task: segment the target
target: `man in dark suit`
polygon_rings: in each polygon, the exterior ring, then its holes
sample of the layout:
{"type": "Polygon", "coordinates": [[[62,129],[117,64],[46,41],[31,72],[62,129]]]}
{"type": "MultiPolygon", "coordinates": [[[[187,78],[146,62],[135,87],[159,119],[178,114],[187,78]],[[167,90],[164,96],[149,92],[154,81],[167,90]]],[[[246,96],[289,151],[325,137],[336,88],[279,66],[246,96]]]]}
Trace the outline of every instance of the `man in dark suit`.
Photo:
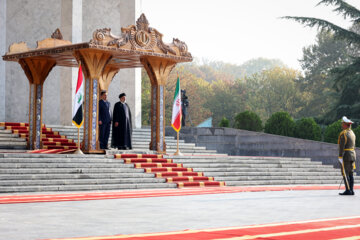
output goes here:
{"type": "Polygon", "coordinates": [[[132,149],[132,139],[131,141],[132,132],[131,113],[130,108],[126,102],[126,94],[124,93],[119,94],[120,101],[115,104],[114,107],[113,115],[112,136],[112,147],[120,149],[132,149]]]}
{"type": "Polygon", "coordinates": [[[98,122],[99,126],[99,134],[100,148],[103,149],[108,149],[108,142],[110,131],[111,119],[110,104],[107,100],[107,92],[105,91],[101,91],[100,95],[99,108],[99,118],[98,122]]]}

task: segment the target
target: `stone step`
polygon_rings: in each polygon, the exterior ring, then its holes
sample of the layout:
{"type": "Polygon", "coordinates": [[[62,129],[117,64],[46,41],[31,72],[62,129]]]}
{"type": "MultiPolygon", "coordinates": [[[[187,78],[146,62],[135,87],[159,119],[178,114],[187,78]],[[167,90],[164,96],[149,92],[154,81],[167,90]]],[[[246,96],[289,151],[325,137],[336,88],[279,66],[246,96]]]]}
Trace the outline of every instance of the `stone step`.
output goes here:
{"type": "Polygon", "coordinates": [[[93,163],[89,164],[81,163],[71,163],[65,162],[57,163],[53,163],[47,162],[49,163],[3,163],[0,165],[0,169],[12,169],[33,168],[83,168],[81,169],[88,168],[131,168],[135,167],[131,164],[115,163],[93,163]]]}
{"type": "Polygon", "coordinates": [[[264,185],[305,185],[324,184],[340,184],[341,180],[342,179],[337,179],[339,180],[270,180],[250,181],[230,181],[226,182],[226,186],[245,186],[264,185]]]}
{"type": "Polygon", "coordinates": [[[14,137],[4,137],[0,136],[0,142],[22,142],[26,143],[26,139],[14,137]]]}
{"type": "Polygon", "coordinates": [[[27,145],[27,143],[25,142],[18,142],[12,141],[14,142],[0,142],[0,149],[26,149],[27,145]]]}
{"type": "Polygon", "coordinates": [[[110,155],[110,156],[99,154],[60,154],[41,154],[31,153],[33,154],[27,153],[0,153],[0,158],[33,158],[31,159],[40,158],[61,158],[80,159],[87,159],[85,158],[94,159],[114,159],[114,156],[110,155]]]}
{"type": "Polygon", "coordinates": [[[60,185],[89,185],[112,184],[123,184],[146,183],[164,183],[167,181],[163,178],[119,178],[115,179],[56,179],[34,180],[2,180],[0,183],[0,187],[11,186],[39,186],[60,185]]]}
{"type": "Polygon", "coordinates": [[[81,174],[96,173],[100,174],[105,173],[144,173],[144,169],[130,168],[86,168],[82,167],[78,168],[64,168],[58,167],[60,168],[50,168],[46,169],[42,168],[25,168],[21,169],[9,168],[0,168],[0,174],[81,174]]]}
{"type": "Polygon", "coordinates": [[[11,133],[6,133],[0,132],[0,138],[19,138],[19,134],[14,134],[10,132],[11,133]]]}
{"type": "MultiPolygon", "coordinates": [[[[203,159],[198,158],[200,159],[174,159],[174,162],[184,163],[199,164],[223,164],[221,163],[230,164],[278,164],[282,165],[291,164],[302,164],[318,166],[323,166],[321,162],[311,162],[304,160],[305,161],[278,160],[231,160],[223,158],[224,159],[209,159],[201,158],[203,159]]],[[[326,166],[328,165],[323,165],[326,166]]]]}
{"type": "Polygon", "coordinates": [[[217,168],[215,169],[225,168],[270,168],[268,169],[275,168],[310,168],[308,169],[315,168],[313,169],[318,168],[329,169],[333,169],[333,167],[328,165],[315,165],[308,163],[310,164],[268,164],[270,163],[264,164],[252,164],[232,163],[184,163],[184,166],[191,168],[217,168]]]}
{"type": "Polygon", "coordinates": [[[228,177],[247,176],[339,176],[339,171],[333,171],[331,172],[327,171],[325,172],[204,172],[205,177],[206,176],[221,177],[228,177]]]}
{"type": "Polygon", "coordinates": [[[262,176],[258,175],[260,176],[247,176],[227,177],[215,177],[216,182],[217,181],[223,181],[227,182],[232,181],[252,181],[271,180],[324,180],[341,181],[341,177],[340,175],[336,176],[262,176]]]}
{"type": "Polygon", "coordinates": [[[70,158],[62,158],[58,157],[60,158],[0,158],[0,163],[51,163],[84,163],[88,164],[99,163],[122,163],[125,162],[121,159],[113,159],[107,158],[103,159],[95,158],[84,158],[80,159],[70,158]]]}
{"type": "Polygon", "coordinates": [[[142,183],[136,184],[106,184],[83,185],[65,185],[43,186],[30,186],[0,187],[0,193],[4,193],[19,192],[17,193],[26,192],[44,192],[65,191],[85,191],[108,190],[143,189],[168,188],[175,188],[178,186],[174,183],[171,184],[167,183],[142,183]]]}
{"type": "Polygon", "coordinates": [[[98,173],[78,174],[11,174],[13,175],[0,174],[0,180],[35,180],[56,179],[102,179],[106,178],[110,179],[119,178],[152,178],[156,175],[152,173],[138,173],[132,172],[134,173],[101,173],[103,174],[98,173]]]}
{"type": "Polygon", "coordinates": [[[305,158],[287,157],[269,157],[263,156],[265,157],[259,156],[229,156],[228,155],[229,159],[233,159],[242,160],[240,159],[249,160],[255,159],[264,160],[275,160],[284,159],[288,160],[295,161],[299,160],[302,161],[306,160],[311,161],[311,158],[305,158]]]}
{"type": "Polygon", "coordinates": [[[317,169],[309,168],[266,168],[260,167],[256,168],[252,167],[253,168],[193,168],[194,171],[201,172],[207,172],[211,175],[211,172],[252,172],[256,171],[261,172],[330,172],[332,171],[337,172],[340,170],[328,168],[315,168],[317,169]]]}

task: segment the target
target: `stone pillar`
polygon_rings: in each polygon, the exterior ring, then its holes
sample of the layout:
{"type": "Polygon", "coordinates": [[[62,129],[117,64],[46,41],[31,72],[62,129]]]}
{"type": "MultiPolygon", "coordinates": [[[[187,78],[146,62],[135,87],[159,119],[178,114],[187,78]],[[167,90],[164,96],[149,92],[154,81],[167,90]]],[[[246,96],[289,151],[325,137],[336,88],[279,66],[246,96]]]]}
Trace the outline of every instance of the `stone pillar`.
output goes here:
{"type": "MultiPolygon", "coordinates": [[[[65,40],[69,40],[73,43],[78,43],[82,42],[82,0],[61,0],[61,27],[60,29],[65,40]]],[[[73,101],[77,80],[78,68],[61,68],[60,73],[60,124],[65,125],[72,125],[72,113],[73,101]]]]}
{"type": "MultiPolygon", "coordinates": [[[[6,81],[5,80],[6,76],[5,69],[5,61],[0,60],[0,122],[2,122],[6,121],[5,117],[6,115],[5,107],[6,105],[5,90],[6,84],[5,86],[6,81]]],[[[6,52],[6,0],[0,0],[0,56],[4,55],[6,52]]]]}
{"type": "Polygon", "coordinates": [[[23,69],[28,79],[30,84],[29,99],[29,126],[28,147],[30,150],[37,149],[41,149],[42,120],[42,103],[43,89],[43,85],[52,68],[56,65],[55,61],[44,60],[40,59],[20,59],[19,63],[23,69]]]}
{"type": "MultiPolygon", "coordinates": [[[[141,68],[132,68],[130,69],[122,69],[120,72],[120,91],[117,95],[121,92],[125,92],[127,96],[127,101],[129,104],[132,115],[133,126],[136,128],[141,128],[142,119],[141,118],[141,68]]],[[[140,5],[138,0],[131,0],[133,1],[125,0],[120,0],[120,25],[124,27],[131,25],[135,25],[135,23],[140,14],[139,14],[138,10],[140,5]]]]}
{"type": "Polygon", "coordinates": [[[105,67],[111,58],[110,54],[99,51],[88,49],[84,50],[80,50],[75,53],[77,59],[81,61],[83,72],[85,77],[84,81],[85,85],[84,104],[84,132],[83,139],[82,150],[87,153],[96,153],[101,152],[98,139],[98,112],[99,90],[99,82],[104,72],[105,67]]]}
{"type": "Polygon", "coordinates": [[[171,71],[175,67],[176,63],[168,60],[164,60],[147,57],[143,57],[141,61],[150,78],[151,84],[151,141],[149,145],[149,149],[156,151],[159,153],[166,153],[165,132],[165,87],[166,81],[171,71]]]}

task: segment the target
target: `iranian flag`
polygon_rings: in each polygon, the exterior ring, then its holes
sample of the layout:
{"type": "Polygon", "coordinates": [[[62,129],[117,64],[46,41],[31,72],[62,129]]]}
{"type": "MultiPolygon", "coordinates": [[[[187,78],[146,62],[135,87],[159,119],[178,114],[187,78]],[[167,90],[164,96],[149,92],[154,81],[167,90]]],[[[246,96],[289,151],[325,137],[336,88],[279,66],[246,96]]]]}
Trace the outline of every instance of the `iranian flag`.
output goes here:
{"type": "Polygon", "coordinates": [[[171,124],[175,131],[178,132],[180,131],[181,127],[182,110],[181,107],[181,98],[180,85],[180,81],[179,76],[177,79],[176,88],[174,96],[173,106],[172,115],[172,119],[171,124]]]}
{"type": "Polygon", "coordinates": [[[83,122],[83,109],[82,104],[83,106],[84,91],[83,76],[81,64],[80,64],[78,73],[78,77],[75,95],[74,101],[73,114],[72,122],[79,128],[82,126],[83,122]]]}

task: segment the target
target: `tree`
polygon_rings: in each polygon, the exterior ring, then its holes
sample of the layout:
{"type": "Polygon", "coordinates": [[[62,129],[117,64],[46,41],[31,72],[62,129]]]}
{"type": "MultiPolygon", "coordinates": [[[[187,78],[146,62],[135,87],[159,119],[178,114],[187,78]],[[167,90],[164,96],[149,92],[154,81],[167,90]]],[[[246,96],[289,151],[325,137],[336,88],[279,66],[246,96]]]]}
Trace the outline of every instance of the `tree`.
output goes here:
{"type": "MultiPolygon", "coordinates": [[[[360,100],[358,96],[358,93],[360,89],[360,54],[356,51],[350,51],[352,59],[350,63],[344,63],[343,65],[334,67],[330,69],[331,76],[336,86],[336,90],[340,93],[340,97],[336,104],[335,109],[332,113],[328,114],[328,118],[336,119],[341,117],[345,113],[352,116],[352,118],[360,119],[360,100]]],[[[345,40],[350,45],[350,49],[353,47],[359,49],[360,41],[360,35],[357,30],[359,28],[360,18],[360,12],[358,9],[344,1],[340,0],[321,0],[318,4],[332,5],[336,6],[334,11],[342,15],[346,19],[350,19],[354,26],[348,30],[330,22],[322,19],[305,17],[295,17],[287,16],[283,18],[295,20],[306,26],[313,27],[317,27],[324,31],[331,31],[335,39],[345,40]]]]}
{"type": "Polygon", "coordinates": [[[339,99],[339,95],[333,87],[334,83],[330,75],[333,68],[350,62],[350,58],[347,52],[348,44],[343,40],[336,40],[331,32],[322,30],[318,33],[316,39],[316,43],[310,46],[303,48],[303,57],[299,60],[304,71],[305,77],[300,83],[302,92],[308,94],[309,100],[306,106],[301,110],[300,115],[308,117],[309,116],[322,117],[333,109],[339,99]]]}
{"type": "Polygon", "coordinates": [[[298,83],[302,73],[292,69],[284,67],[276,67],[272,69],[262,71],[261,73],[255,74],[245,79],[247,88],[247,101],[249,105],[249,110],[258,113],[263,120],[269,118],[274,112],[285,111],[296,117],[300,110],[303,108],[306,95],[301,93],[298,87],[298,83]]]}
{"type": "Polygon", "coordinates": [[[226,117],[230,121],[230,125],[233,125],[233,120],[235,112],[240,112],[246,109],[246,105],[245,90],[244,84],[238,80],[234,82],[228,81],[217,80],[211,84],[211,95],[207,96],[207,100],[205,106],[207,108],[212,112],[213,119],[213,123],[215,126],[218,125],[222,117],[226,117]]]}

